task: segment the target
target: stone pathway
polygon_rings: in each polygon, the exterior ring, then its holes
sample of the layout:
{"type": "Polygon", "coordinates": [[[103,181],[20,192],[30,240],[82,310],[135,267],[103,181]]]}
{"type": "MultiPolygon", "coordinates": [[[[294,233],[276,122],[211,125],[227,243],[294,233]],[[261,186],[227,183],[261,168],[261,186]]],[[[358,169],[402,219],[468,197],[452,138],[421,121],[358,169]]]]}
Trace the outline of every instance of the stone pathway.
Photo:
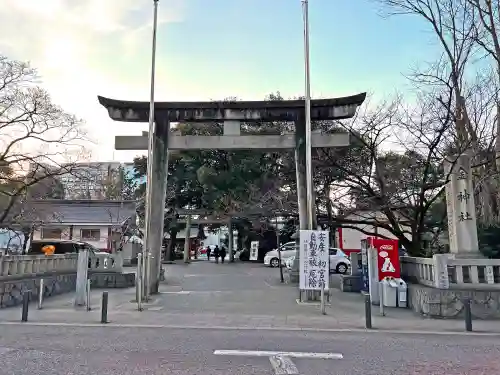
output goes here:
{"type": "MultiPolygon", "coordinates": [[[[144,312],[137,311],[134,289],[122,290],[109,290],[109,309],[108,316],[111,324],[189,327],[218,327],[250,329],[257,328],[331,330],[364,329],[365,323],[363,298],[360,294],[344,293],[332,288],[330,302],[326,309],[326,315],[321,315],[319,304],[297,304],[297,287],[279,283],[279,270],[265,267],[261,264],[242,263],[218,264],[199,261],[188,265],[182,264],[166,265],[166,282],[161,285],[160,293],[144,304],[144,312]]],[[[102,290],[93,290],[91,297],[92,311],[88,312],[85,308],[75,309],[73,305],[73,296],[68,294],[47,299],[42,310],[37,310],[36,304],[30,305],[29,321],[35,323],[91,324],[100,322],[100,311],[102,290]]],[[[372,312],[373,328],[381,330],[451,332],[464,332],[464,322],[460,320],[437,320],[423,319],[406,309],[387,309],[384,317],[379,315],[378,307],[374,306],[372,312]]],[[[20,322],[21,308],[0,309],[0,323],[20,322]]],[[[500,321],[474,321],[474,331],[500,333],[500,321]]],[[[334,283],[339,279],[333,276],[334,283]]]]}

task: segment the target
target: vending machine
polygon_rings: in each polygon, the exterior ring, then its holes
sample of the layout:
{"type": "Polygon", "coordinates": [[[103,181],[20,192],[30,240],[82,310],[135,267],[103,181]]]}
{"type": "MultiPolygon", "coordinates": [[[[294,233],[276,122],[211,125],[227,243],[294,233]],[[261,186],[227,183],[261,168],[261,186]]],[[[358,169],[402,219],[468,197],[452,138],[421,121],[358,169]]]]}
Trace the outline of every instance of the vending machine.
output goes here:
{"type": "Polygon", "coordinates": [[[380,304],[379,282],[388,277],[397,279],[401,277],[399,257],[398,246],[398,241],[394,239],[386,239],[375,237],[368,237],[361,241],[362,262],[363,284],[363,291],[370,294],[370,297],[373,304],[380,304]]]}

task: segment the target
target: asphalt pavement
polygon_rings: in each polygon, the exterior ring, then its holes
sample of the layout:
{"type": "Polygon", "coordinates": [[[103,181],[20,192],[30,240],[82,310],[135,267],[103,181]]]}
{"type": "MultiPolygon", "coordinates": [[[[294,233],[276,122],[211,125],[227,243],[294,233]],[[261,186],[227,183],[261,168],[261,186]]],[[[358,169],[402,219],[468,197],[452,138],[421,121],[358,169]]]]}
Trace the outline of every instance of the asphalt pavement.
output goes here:
{"type": "Polygon", "coordinates": [[[364,330],[363,299],[357,294],[342,293],[333,289],[326,315],[322,315],[318,305],[296,303],[297,291],[295,286],[280,283],[278,270],[248,263],[218,264],[200,261],[186,264],[167,265],[166,282],[161,284],[160,293],[144,305],[144,312],[137,311],[134,289],[110,290],[109,324],[100,324],[100,298],[102,290],[92,291],[91,311],[73,306],[74,295],[68,294],[46,300],[41,311],[31,304],[28,323],[20,323],[20,308],[0,309],[0,374],[61,375],[108,375],[151,374],[194,375],[229,374],[233,375],[278,374],[272,364],[288,364],[283,373],[306,375],[371,375],[461,375],[500,374],[500,336],[497,322],[474,322],[474,333],[464,333],[462,321],[442,321],[421,319],[406,309],[391,309],[384,318],[377,315],[377,308],[373,311],[374,330],[364,330]]]}
{"type": "Polygon", "coordinates": [[[194,375],[229,374],[233,375],[274,374],[269,355],[281,353],[289,357],[300,375],[393,375],[463,375],[500,374],[500,348],[498,338],[437,335],[418,335],[377,333],[373,334],[355,333],[268,332],[260,331],[126,328],[109,325],[101,327],[48,327],[24,325],[2,325],[0,337],[0,374],[11,375],[69,375],[113,375],[151,374],[194,375]],[[326,355],[335,359],[323,359],[326,355]]]}
{"type": "MultiPolygon", "coordinates": [[[[326,307],[326,315],[321,314],[319,303],[297,303],[297,286],[280,283],[279,271],[259,264],[244,262],[217,264],[205,261],[199,261],[186,265],[182,262],[172,265],[166,265],[166,281],[160,285],[160,293],[143,305],[143,311],[139,312],[135,301],[135,289],[110,289],[108,316],[110,325],[151,327],[188,328],[198,327],[202,329],[218,328],[223,329],[238,328],[242,330],[335,331],[356,330],[365,331],[365,313],[363,297],[358,293],[342,293],[338,288],[338,276],[332,276],[331,298],[326,307]]],[[[74,307],[74,295],[69,294],[48,298],[44,303],[42,310],[36,310],[36,304],[31,304],[29,312],[29,324],[99,325],[102,289],[91,291],[91,311],[74,307]]],[[[464,334],[464,320],[441,320],[423,319],[408,309],[393,308],[385,310],[385,316],[380,316],[378,307],[373,306],[372,315],[373,327],[378,330],[405,332],[452,332],[458,334],[464,334]]],[[[473,332],[500,336],[500,321],[473,321],[473,332]]],[[[0,309],[0,326],[21,321],[21,310],[19,306],[14,308],[0,309]]]]}

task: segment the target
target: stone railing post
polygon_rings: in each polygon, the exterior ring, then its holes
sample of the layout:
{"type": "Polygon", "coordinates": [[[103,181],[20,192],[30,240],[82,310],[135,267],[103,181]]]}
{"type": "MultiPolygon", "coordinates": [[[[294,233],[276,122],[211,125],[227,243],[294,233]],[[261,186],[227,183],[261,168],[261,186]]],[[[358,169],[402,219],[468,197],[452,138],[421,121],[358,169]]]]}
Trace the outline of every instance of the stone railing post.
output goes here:
{"type": "Polygon", "coordinates": [[[86,289],[88,276],[89,264],[89,259],[90,255],[88,250],[83,250],[78,253],[77,276],[76,286],[75,303],[74,301],[75,306],[84,306],[86,302],[86,295],[87,291],[86,289]]]}
{"type": "Polygon", "coordinates": [[[119,252],[112,255],[113,256],[115,260],[114,265],[115,271],[120,272],[122,272],[123,268],[124,261],[123,252],[119,252]]]}
{"type": "Polygon", "coordinates": [[[433,267],[435,287],[439,289],[449,289],[448,263],[448,254],[434,254],[433,257],[433,267]]]}

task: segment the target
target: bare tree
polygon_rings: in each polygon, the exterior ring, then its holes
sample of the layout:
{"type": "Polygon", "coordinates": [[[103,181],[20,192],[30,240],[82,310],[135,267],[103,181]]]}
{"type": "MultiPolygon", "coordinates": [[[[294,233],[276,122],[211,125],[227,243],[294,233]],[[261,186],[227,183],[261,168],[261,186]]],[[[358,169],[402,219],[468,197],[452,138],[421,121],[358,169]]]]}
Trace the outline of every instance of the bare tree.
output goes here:
{"type": "Polygon", "coordinates": [[[443,105],[448,105],[454,119],[457,145],[468,143],[475,156],[474,180],[476,184],[478,216],[483,223],[498,222],[500,216],[498,190],[499,184],[494,147],[500,157],[500,145],[495,141],[500,128],[500,123],[496,114],[498,110],[498,75],[500,71],[498,63],[498,41],[495,22],[498,25],[498,0],[377,0],[386,6],[385,10],[390,14],[403,14],[416,16],[425,21],[441,48],[441,54],[434,63],[429,64],[425,69],[417,69],[411,77],[420,90],[433,93],[440,92],[439,99],[443,105]],[[491,57],[495,64],[493,72],[490,65],[484,61],[484,52],[491,57]]]}
{"type": "Polygon", "coordinates": [[[125,243],[125,238],[133,235],[140,234],[136,224],[136,212],[135,214],[136,204],[132,201],[121,201],[119,206],[115,205],[109,206],[106,210],[109,217],[109,224],[111,228],[111,236],[108,240],[110,243],[112,252],[121,251],[125,243]]]}
{"type": "Polygon", "coordinates": [[[475,42],[486,54],[490,59],[493,65],[493,74],[495,85],[490,84],[490,86],[495,87],[495,104],[497,116],[495,120],[496,124],[496,134],[497,140],[495,144],[496,167],[500,170],[500,116],[497,115],[500,113],[500,99],[498,92],[500,85],[500,37],[499,33],[500,21],[500,0],[467,0],[472,7],[472,11],[476,16],[477,22],[474,23],[474,32],[473,36],[475,42]]]}
{"type": "Polygon", "coordinates": [[[71,173],[74,161],[86,155],[84,147],[85,137],[81,121],[54,104],[46,91],[36,85],[38,77],[35,70],[25,63],[8,59],[4,56],[0,56],[0,194],[0,225],[8,225],[19,221],[19,214],[29,191],[34,189],[47,179],[71,173]]]}
{"type": "MultiPolygon", "coordinates": [[[[321,150],[324,162],[336,169],[337,178],[333,184],[333,196],[330,204],[337,215],[335,221],[343,227],[356,229],[368,235],[387,236],[395,237],[413,256],[422,255],[422,240],[424,234],[432,231],[434,227],[443,227],[445,216],[433,217],[433,211],[436,205],[444,204],[444,188],[450,177],[444,173],[442,163],[445,158],[454,162],[449,153],[450,147],[455,150],[457,144],[452,113],[439,100],[422,97],[416,107],[405,107],[400,99],[393,102],[383,103],[376,108],[359,114],[351,121],[343,124],[353,140],[353,146],[340,152],[344,153],[340,158],[338,152],[321,150]]],[[[460,144],[459,152],[467,149],[471,143],[460,144]]]]}
{"type": "Polygon", "coordinates": [[[474,50],[473,36],[475,27],[474,12],[470,12],[472,7],[467,0],[378,0],[387,6],[388,14],[403,14],[417,16],[426,21],[430,29],[434,34],[442,49],[442,53],[439,59],[424,70],[419,70],[414,73],[413,78],[416,83],[427,86],[432,85],[448,89],[452,96],[451,104],[455,106],[455,123],[458,139],[462,142],[466,142],[471,138],[473,145],[477,140],[477,134],[468,117],[464,94],[465,87],[464,76],[474,50]]]}

